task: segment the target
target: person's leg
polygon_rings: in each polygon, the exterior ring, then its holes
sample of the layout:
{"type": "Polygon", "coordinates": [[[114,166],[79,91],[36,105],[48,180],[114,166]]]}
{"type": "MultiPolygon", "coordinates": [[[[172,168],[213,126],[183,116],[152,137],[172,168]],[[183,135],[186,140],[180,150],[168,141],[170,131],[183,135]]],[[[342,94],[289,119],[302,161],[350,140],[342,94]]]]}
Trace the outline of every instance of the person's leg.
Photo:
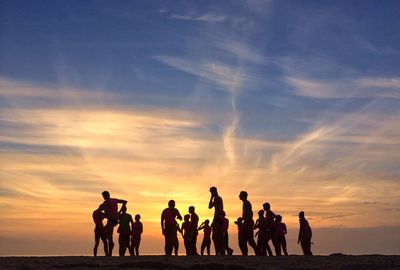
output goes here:
{"type": "Polygon", "coordinates": [[[308,255],[307,252],[307,248],[305,239],[301,239],[300,244],[301,242],[301,246],[303,253],[303,255],[308,255]]]}
{"type": "Polygon", "coordinates": [[[202,257],[204,254],[204,250],[206,246],[206,243],[204,238],[201,244],[201,253],[202,257]]]}
{"type": "Polygon", "coordinates": [[[141,240],[141,236],[140,235],[137,239],[137,240],[135,244],[136,256],[139,256],[139,249],[141,240]]]}
{"type": "Polygon", "coordinates": [[[273,256],[272,250],[271,249],[269,245],[269,241],[271,240],[271,237],[269,233],[267,233],[265,243],[266,241],[266,247],[265,245],[268,254],[269,256],[273,256]]]}
{"type": "Polygon", "coordinates": [[[101,239],[103,243],[104,249],[104,253],[106,257],[108,253],[108,245],[107,238],[104,232],[103,231],[103,236],[102,234],[101,239]]]}
{"type": "Polygon", "coordinates": [[[282,239],[282,245],[283,253],[286,255],[288,255],[287,248],[286,240],[284,236],[282,239]]]}
{"type": "Polygon", "coordinates": [[[207,251],[207,255],[210,256],[210,253],[211,241],[208,241],[206,245],[207,251]]]}
{"type": "Polygon", "coordinates": [[[95,257],[97,256],[97,252],[100,240],[100,236],[96,231],[95,229],[95,242],[93,250],[93,253],[95,257]]]}
{"type": "Polygon", "coordinates": [[[248,254],[247,242],[245,241],[244,237],[241,237],[239,240],[239,246],[241,250],[242,254],[242,255],[247,256],[248,254]]]}
{"type": "Polygon", "coordinates": [[[313,255],[313,253],[311,251],[311,238],[310,238],[308,239],[307,239],[306,243],[307,251],[307,255],[313,255]]]}
{"type": "Polygon", "coordinates": [[[275,241],[275,248],[276,256],[281,256],[281,237],[277,237],[275,241]]]}
{"type": "Polygon", "coordinates": [[[113,246],[114,248],[113,236],[113,232],[114,228],[112,225],[107,232],[107,238],[109,246],[108,247],[108,256],[112,256],[113,246]]]}

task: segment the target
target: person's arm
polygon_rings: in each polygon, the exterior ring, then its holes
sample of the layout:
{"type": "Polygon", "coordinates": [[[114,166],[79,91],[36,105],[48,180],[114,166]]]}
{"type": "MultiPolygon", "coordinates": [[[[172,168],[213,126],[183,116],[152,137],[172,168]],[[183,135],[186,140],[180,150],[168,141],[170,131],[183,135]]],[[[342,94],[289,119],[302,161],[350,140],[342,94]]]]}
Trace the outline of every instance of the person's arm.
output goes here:
{"type": "Polygon", "coordinates": [[[165,235],[164,222],[164,210],[161,215],[161,224],[162,234],[165,235]]]}
{"type": "Polygon", "coordinates": [[[139,234],[140,236],[143,232],[143,225],[140,221],[139,223],[139,227],[138,225],[139,229],[138,227],[139,234]]]}
{"type": "Polygon", "coordinates": [[[259,228],[259,223],[260,223],[259,219],[257,219],[255,224],[253,228],[253,230],[257,230],[255,229],[259,228]]]}
{"type": "Polygon", "coordinates": [[[212,194],[209,202],[209,207],[208,205],[209,209],[212,209],[214,206],[214,197],[212,194]]]}
{"type": "Polygon", "coordinates": [[[120,204],[126,205],[127,203],[127,201],[126,200],[116,199],[117,203],[122,203],[120,204]]]}
{"type": "Polygon", "coordinates": [[[199,231],[203,229],[204,229],[205,224],[203,223],[202,223],[197,230],[199,231]]]}
{"type": "Polygon", "coordinates": [[[284,233],[285,234],[287,234],[287,229],[286,224],[283,223],[284,233]]]}
{"type": "Polygon", "coordinates": [[[177,219],[182,220],[182,216],[180,215],[179,210],[176,209],[177,215],[177,219]]]}
{"type": "Polygon", "coordinates": [[[301,239],[302,231],[302,226],[303,228],[301,221],[300,223],[300,227],[299,232],[298,239],[297,243],[299,244],[301,239]]]}

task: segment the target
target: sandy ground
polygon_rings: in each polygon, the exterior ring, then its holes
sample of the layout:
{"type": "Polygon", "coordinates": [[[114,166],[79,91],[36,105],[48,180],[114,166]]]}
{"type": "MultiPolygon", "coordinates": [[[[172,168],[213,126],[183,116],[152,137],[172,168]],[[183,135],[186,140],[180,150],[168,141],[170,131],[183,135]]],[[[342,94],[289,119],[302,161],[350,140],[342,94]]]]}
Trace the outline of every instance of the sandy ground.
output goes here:
{"type": "Polygon", "coordinates": [[[124,257],[122,258],[116,257],[109,258],[103,257],[4,257],[0,258],[0,269],[7,269],[11,270],[16,269],[24,270],[35,269],[76,269],[74,270],[101,269],[109,270],[116,269],[196,269],[212,269],[218,270],[227,269],[231,270],[244,269],[400,269],[400,256],[386,256],[378,255],[358,256],[333,255],[329,256],[315,256],[311,257],[297,256],[275,257],[259,257],[251,256],[247,257],[237,256],[184,257],[186,256],[174,257],[156,256],[124,257]]]}

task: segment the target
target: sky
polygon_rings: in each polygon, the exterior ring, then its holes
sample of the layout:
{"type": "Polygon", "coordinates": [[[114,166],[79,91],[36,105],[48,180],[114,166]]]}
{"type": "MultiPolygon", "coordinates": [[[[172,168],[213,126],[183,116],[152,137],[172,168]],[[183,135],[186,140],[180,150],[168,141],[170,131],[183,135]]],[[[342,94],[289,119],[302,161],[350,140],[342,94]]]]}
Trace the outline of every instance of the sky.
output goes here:
{"type": "Polygon", "coordinates": [[[160,229],[160,215],[170,199],[174,199],[181,213],[186,214],[190,205],[194,205],[202,221],[213,216],[213,211],[208,208],[209,186],[216,186],[224,201],[227,216],[230,220],[230,244],[238,255],[237,229],[233,221],[241,215],[240,190],[247,190],[255,214],[267,201],[288,226],[288,252],[299,255],[302,251],[296,243],[298,230],[298,212],[303,210],[314,232],[312,248],[315,254],[345,253],[350,254],[400,254],[400,30],[400,1],[271,1],[267,0],[197,1],[44,1],[1,0],[0,6],[0,255],[63,255],[92,254],[94,224],[90,216],[102,201],[101,192],[108,189],[112,197],[128,200],[128,213],[141,214],[144,227],[142,254],[162,254],[164,244],[160,229]]]}

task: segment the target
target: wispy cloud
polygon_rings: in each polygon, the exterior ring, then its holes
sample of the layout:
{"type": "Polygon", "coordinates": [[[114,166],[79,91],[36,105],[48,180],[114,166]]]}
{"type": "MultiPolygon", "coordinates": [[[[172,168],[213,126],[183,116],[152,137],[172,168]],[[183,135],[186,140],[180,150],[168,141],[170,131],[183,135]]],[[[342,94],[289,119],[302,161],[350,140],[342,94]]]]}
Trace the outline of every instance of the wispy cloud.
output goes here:
{"type": "Polygon", "coordinates": [[[325,80],[323,81],[319,80],[295,77],[287,77],[286,80],[290,85],[294,87],[296,94],[301,96],[325,99],[334,98],[349,98],[353,97],[374,98],[400,98],[400,80],[398,77],[388,78],[383,78],[379,77],[375,78],[369,77],[365,78],[353,79],[325,80]]]}
{"type": "Polygon", "coordinates": [[[224,15],[212,13],[207,13],[205,14],[196,16],[188,15],[173,14],[169,17],[176,20],[196,21],[210,23],[218,23],[225,22],[227,19],[228,18],[224,15]]]}

